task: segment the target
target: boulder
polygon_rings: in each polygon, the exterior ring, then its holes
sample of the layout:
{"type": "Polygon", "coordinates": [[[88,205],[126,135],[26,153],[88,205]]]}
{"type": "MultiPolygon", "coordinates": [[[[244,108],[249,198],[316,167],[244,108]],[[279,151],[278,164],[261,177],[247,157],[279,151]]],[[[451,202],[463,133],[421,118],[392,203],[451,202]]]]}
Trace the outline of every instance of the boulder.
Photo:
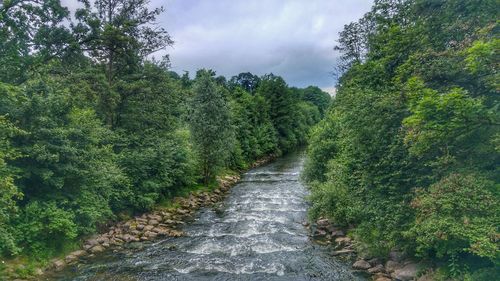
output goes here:
{"type": "Polygon", "coordinates": [[[334,237],[341,237],[345,236],[345,235],[344,231],[340,230],[334,230],[331,232],[331,236],[334,237]]]}
{"type": "Polygon", "coordinates": [[[329,223],[328,219],[318,219],[316,223],[318,227],[326,228],[330,223],[329,223]]]}
{"type": "Polygon", "coordinates": [[[405,281],[412,280],[416,277],[418,270],[418,264],[414,263],[409,263],[400,268],[401,269],[396,269],[391,275],[391,277],[397,280],[405,281]]]}
{"type": "Polygon", "coordinates": [[[36,276],[40,276],[44,274],[44,270],[40,268],[36,268],[34,273],[36,276]]]}
{"type": "Polygon", "coordinates": [[[339,255],[343,255],[348,254],[356,252],[355,251],[351,249],[342,249],[340,250],[334,251],[333,250],[332,255],[336,256],[339,255]]]}
{"type": "Polygon", "coordinates": [[[143,230],[146,232],[146,231],[150,231],[155,227],[153,225],[146,225],[143,230]]]}
{"type": "Polygon", "coordinates": [[[325,235],[327,234],[325,230],[321,229],[316,229],[313,231],[313,235],[312,236],[316,238],[321,237],[327,236],[325,235]]]}
{"type": "Polygon", "coordinates": [[[66,263],[62,260],[57,260],[53,262],[53,266],[55,271],[59,271],[63,269],[66,265],[66,263]]]}
{"type": "Polygon", "coordinates": [[[137,230],[143,230],[145,226],[146,225],[140,224],[139,223],[136,227],[137,230]]]}
{"type": "Polygon", "coordinates": [[[96,239],[90,239],[88,240],[87,240],[86,244],[91,245],[89,246],[94,246],[99,244],[98,240],[96,239]]]}
{"type": "Polygon", "coordinates": [[[377,265],[372,267],[368,269],[368,272],[371,274],[380,273],[378,272],[383,272],[384,270],[384,266],[380,264],[377,265]]]}
{"type": "Polygon", "coordinates": [[[376,281],[392,281],[392,279],[388,277],[384,276],[379,276],[375,279],[373,280],[376,281]]]}
{"type": "Polygon", "coordinates": [[[97,241],[101,244],[105,243],[109,243],[109,238],[105,236],[102,236],[98,238],[97,241]]]}
{"type": "Polygon", "coordinates": [[[151,225],[155,226],[159,224],[159,222],[160,221],[156,220],[153,219],[149,221],[148,224],[151,225]]]}
{"type": "Polygon", "coordinates": [[[151,221],[152,220],[161,221],[162,219],[163,218],[159,215],[155,214],[149,214],[148,217],[151,221]]]}
{"type": "Polygon", "coordinates": [[[90,247],[90,251],[89,249],[90,253],[94,254],[99,253],[104,251],[106,249],[102,246],[100,245],[97,245],[93,246],[91,249],[90,247]]]}
{"type": "Polygon", "coordinates": [[[168,234],[169,236],[174,237],[180,237],[185,235],[184,232],[175,230],[170,230],[168,234]]]}
{"type": "Polygon", "coordinates": [[[67,264],[69,264],[76,261],[77,259],[78,261],[78,257],[70,254],[66,256],[64,260],[67,264]]]}
{"type": "Polygon", "coordinates": [[[144,236],[145,236],[152,239],[157,237],[158,233],[150,231],[146,231],[144,234],[144,236]]]}
{"type": "Polygon", "coordinates": [[[395,270],[400,268],[403,266],[400,263],[390,260],[386,262],[385,267],[385,271],[389,273],[391,273],[395,271],[395,270]]]}
{"type": "Polygon", "coordinates": [[[87,255],[88,253],[86,251],[82,250],[79,250],[72,252],[68,255],[72,255],[78,257],[82,257],[87,255]]]}
{"type": "Polygon", "coordinates": [[[369,269],[371,266],[367,261],[363,260],[359,260],[355,262],[352,267],[356,269],[365,270],[369,269]]]}
{"type": "Polygon", "coordinates": [[[339,237],[335,239],[335,242],[340,245],[345,245],[350,244],[352,240],[348,237],[339,237]]]}

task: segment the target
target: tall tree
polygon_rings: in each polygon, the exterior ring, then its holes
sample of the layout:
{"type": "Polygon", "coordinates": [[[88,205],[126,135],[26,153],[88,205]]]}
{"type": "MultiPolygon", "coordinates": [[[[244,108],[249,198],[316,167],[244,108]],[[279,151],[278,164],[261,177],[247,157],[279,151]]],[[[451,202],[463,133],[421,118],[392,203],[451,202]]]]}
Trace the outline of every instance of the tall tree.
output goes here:
{"type": "Polygon", "coordinates": [[[228,104],[221,88],[216,83],[210,71],[203,70],[198,72],[195,84],[193,90],[195,94],[192,104],[192,113],[190,119],[190,124],[193,140],[199,155],[204,183],[208,184],[215,175],[215,172],[222,166],[227,155],[228,147],[232,142],[231,137],[231,131],[230,114],[228,104]]]}
{"type": "Polygon", "coordinates": [[[41,65],[54,56],[61,55],[67,49],[68,45],[71,41],[71,36],[69,30],[62,25],[63,20],[67,19],[69,12],[67,8],[62,6],[59,0],[5,0],[0,5],[0,81],[19,84],[27,79],[28,70],[33,70],[35,65],[41,65]]]}
{"type": "Polygon", "coordinates": [[[110,85],[117,75],[122,74],[132,73],[146,57],[174,43],[165,29],[157,26],[155,22],[157,16],[163,12],[163,7],[153,9],[149,9],[149,0],[94,0],[92,4],[90,0],[78,0],[84,4],[84,8],[78,9],[76,13],[77,24],[71,25],[83,50],[87,52],[93,58],[106,66],[106,74],[110,85]]]}

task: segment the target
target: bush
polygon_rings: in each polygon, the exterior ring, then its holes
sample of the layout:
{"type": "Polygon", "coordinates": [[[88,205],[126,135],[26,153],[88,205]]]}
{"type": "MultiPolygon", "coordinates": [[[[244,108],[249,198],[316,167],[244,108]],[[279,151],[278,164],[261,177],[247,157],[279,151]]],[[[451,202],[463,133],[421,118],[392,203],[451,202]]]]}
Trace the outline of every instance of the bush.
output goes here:
{"type": "Polygon", "coordinates": [[[77,226],[74,220],[75,216],[72,212],[59,207],[55,202],[39,202],[35,201],[29,203],[24,209],[17,223],[17,236],[21,245],[24,247],[24,251],[30,253],[34,256],[43,257],[53,254],[54,249],[56,252],[61,250],[65,244],[71,241],[77,236],[77,226]]]}
{"type": "Polygon", "coordinates": [[[439,257],[450,256],[466,252],[491,259],[498,258],[498,247],[496,239],[500,222],[500,207],[493,193],[496,187],[493,182],[484,179],[477,175],[451,174],[438,182],[430,186],[428,190],[419,189],[416,197],[411,204],[416,210],[416,219],[413,226],[408,233],[410,237],[414,238],[417,244],[417,252],[421,255],[435,254],[439,257]]]}

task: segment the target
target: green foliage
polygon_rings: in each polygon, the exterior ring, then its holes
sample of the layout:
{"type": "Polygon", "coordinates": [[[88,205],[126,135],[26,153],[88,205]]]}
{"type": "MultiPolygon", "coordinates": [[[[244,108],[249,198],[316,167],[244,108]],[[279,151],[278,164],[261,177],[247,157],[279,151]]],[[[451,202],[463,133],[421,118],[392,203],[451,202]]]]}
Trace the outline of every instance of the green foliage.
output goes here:
{"type": "Polygon", "coordinates": [[[0,255],[7,254],[14,255],[20,250],[16,245],[14,234],[14,229],[12,225],[13,220],[17,214],[18,208],[16,204],[16,200],[21,198],[22,194],[14,183],[14,179],[16,176],[15,171],[6,161],[19,157],[19,153],[11,146],[11,138],[22,132],[12,125],[4,116],[0,116],[0,255]]]}
{"type": "Polygon", "coordinates": [[[337,49],[342,52],[341,70],[345,71],[339,81],[336,96],[324,119],[313,130],[303,177],[311,183],[312,217],[327,216],[339,223],[356,225],[354,234],[372,254],[383,255],[393,247],[451,265],[444,275],[459,278],[472,278],[476,271],[492,272],[488,269],[498,263],[498,208],[500,200],[498,191],[500,154],[498,148],[499,141],[498,80],[498,25],[494,10],[494,1],[405,1],[377,0],[371,11],[356,23],[345,26],[337,49]]]}
{"type": "Polygon", "coordinates": [[[22,240],[20,244],[24,246],[26,251],[30,252],[35,256],[42,257],[46,257],[50,255],[52,251],[60,250],[63,245],[73,239],[77,236],[77,226],[74,221],[75,217],[74,213],[59,207],[55,202],[51,201],[40,203],[34,200],[24,208],[17,223],[17,233],[22,240]]]}
{"type": "Polygon", "coordinates": [[[232,132],[231,131],[229,108],[223,90],[216,83],[209,71],[199,71],[193,89],[195,94],[192,104],[192,113],[190,117],[190,126],[194,144],[196,148],[200,161],[204,183],[207,184],[212,180],[216,173],[223,165],[228,156],[228,148],[230,148],[232,132]]]}
{"type": "MultiPolygon", "coordinates": [[[[79,239],[86,237],[124,214],[135,214],[152,208],[160,202],[167,202],[175,196],[186,196],[190,190],[212,190],[216,184],[214,178],[222,171],[245,168],[258,158],[292,149],[306,141],[309,129],[317,123],[328,106],[330,98],[318,88],[290,89],[281,77],[270,75],[261,78],[250,73],[243,73],[228,80],[222,76],[215,77],[215,71],[200,70],[195,80],[190,79],[187,72],[181,76],[168,69],[168,57],[160,61],[149,59],[150,55],[172,43],[168,33],[154,24],[156,18],[164,9],[150,9],[147,0],[84,1],[74,16],[57,0],[23,1],[5,1],[0,10],[0,257],[28,262],[47,260],[78,244],[79,239]]],[[[17,271],[18,277],[25,277],[34,271],[33,265],[17,271]]]]}
{"type": "Polygon", "coordinates": [[[500,207],[495,197],[498,187],[492,182],[474,175],[451,174],[432,185],[426,190],[419,190],[411,205],[416,209],[416,217],[414,225],[410,228],[408,234],[417,244],[417,252],[423,255],[434,253],[439,257],[450,256],[466,252],[482,257],[498,258],[498,246],[495,238],[500,220],[500,207]]]}

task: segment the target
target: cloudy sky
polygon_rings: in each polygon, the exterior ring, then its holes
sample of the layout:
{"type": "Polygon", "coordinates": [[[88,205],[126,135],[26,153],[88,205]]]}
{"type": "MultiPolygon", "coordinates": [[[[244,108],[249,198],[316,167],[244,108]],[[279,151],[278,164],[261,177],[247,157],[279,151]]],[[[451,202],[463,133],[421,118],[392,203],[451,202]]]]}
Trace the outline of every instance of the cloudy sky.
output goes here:
{"type": "MultiPolygon", "coordinates": [[[[339,55],[333,51],[339,33],[345,24],[358,19],[371,8],[373,0],[150,0],[152,8],[162,6],[167,10],[158,19],[158,24],[167,30],[175,41],[175,45],[164,51],[170,55],[173,70],[179,73],[186,71],[194,74],[198,68],[210,68],[229,78],[242,72],[250,72],[260,75],[272,72],[285,78],[289,85],[301,87],[315,85],[331,92],[336,82],[331,72],[339,55]]],[[[73,11],[78,5],[77,0],[61,0],[73,11]]]]}
{"type": "Polygon", "coordinates": [[[158,23],[167,29],[175,42],[174,46],[166,50],[170,55],[173,70],[180,73],[187,71],[194,72],[200,68],[212,68],[219,74],[230,77],[239,73],[248,71],[259,75],[271,72],[283,76],[290,85],[301,87],[316,85],[324,89],[333,87],[335,81],[331,73],[338,55],[333,50],[338,34],[342,30],[343,25],[359,18],[370,9],[373,0],[151,0],[152,7],[163,6],[167,11],[159,17],[158,23]]]}

